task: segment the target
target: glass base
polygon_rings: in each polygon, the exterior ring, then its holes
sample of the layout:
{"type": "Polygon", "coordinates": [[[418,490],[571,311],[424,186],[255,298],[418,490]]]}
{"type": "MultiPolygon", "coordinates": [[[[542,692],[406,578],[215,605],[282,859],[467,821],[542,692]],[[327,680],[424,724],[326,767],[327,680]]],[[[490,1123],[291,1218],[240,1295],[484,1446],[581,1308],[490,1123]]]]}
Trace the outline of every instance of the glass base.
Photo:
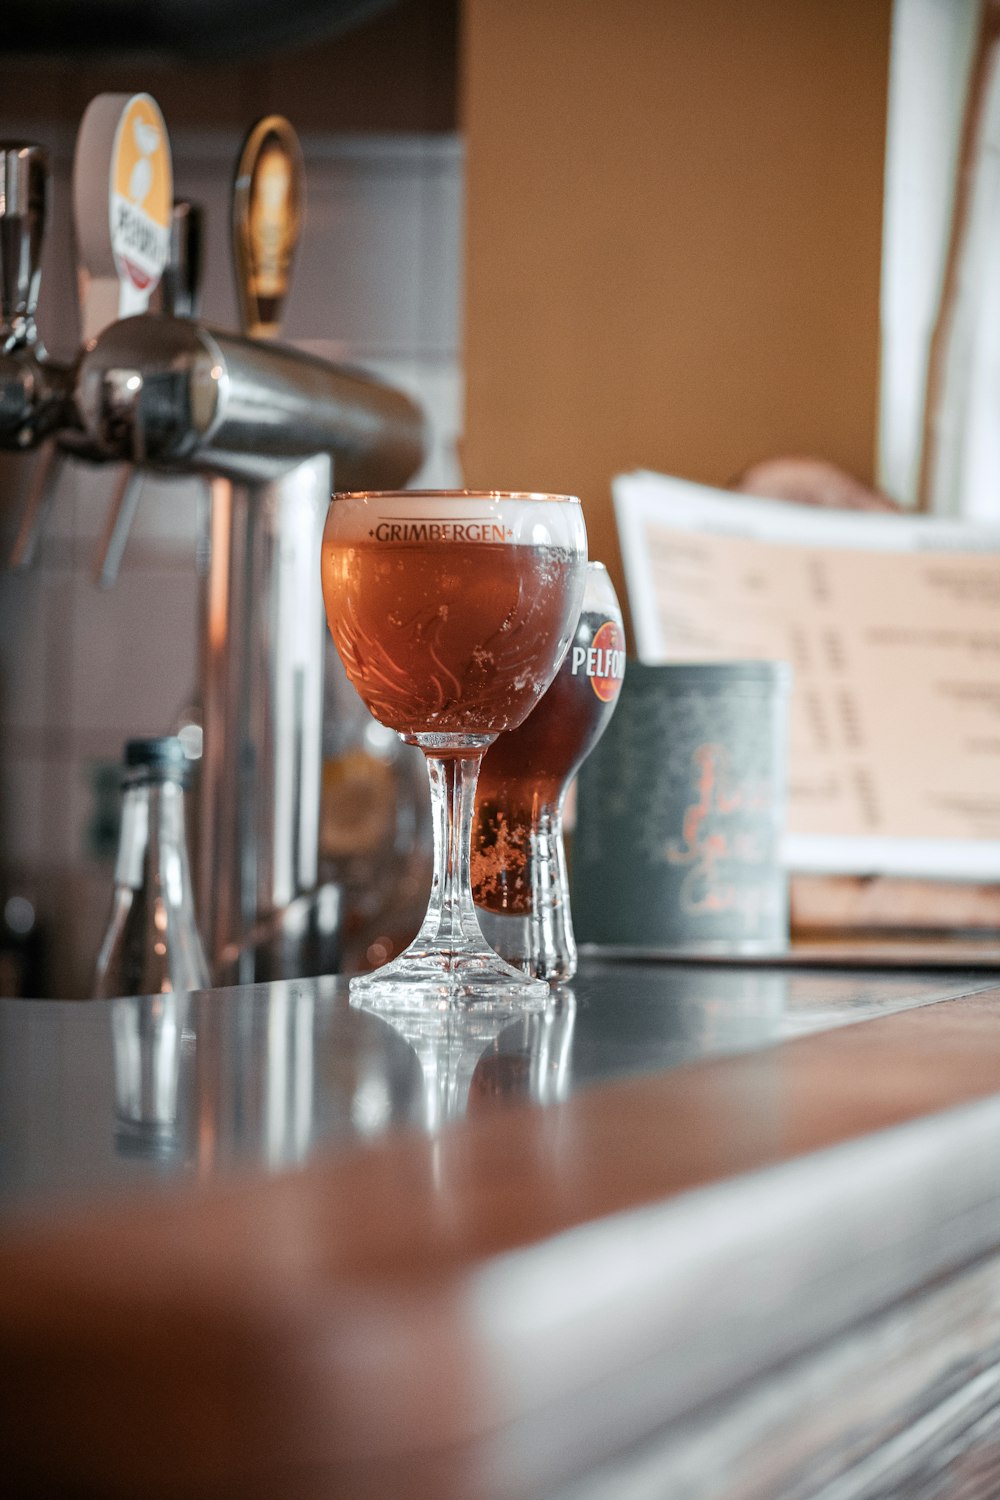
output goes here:
{"type": "Polygon", "coordinates": [[[569,923],[568,907],[562,912],[553,906],[541,918],[535,914],[518,914],[498,913],[477,905],[477,916],[482,933],[488,945],[521,972],[552,984],[564,984],[572,980],[577,970],[577,953],[569,923]]]}
{"type": "Polygon", "coordinates": [[[421,1012],[473,1011],[499,1017],[545,1009],[551,997],[546,982],[530,978],[491,952],[421,952],[410,949],[388,964],[372,973],[352,977],[349,987],[351,1005],[390,1013],[421,1012]]]}

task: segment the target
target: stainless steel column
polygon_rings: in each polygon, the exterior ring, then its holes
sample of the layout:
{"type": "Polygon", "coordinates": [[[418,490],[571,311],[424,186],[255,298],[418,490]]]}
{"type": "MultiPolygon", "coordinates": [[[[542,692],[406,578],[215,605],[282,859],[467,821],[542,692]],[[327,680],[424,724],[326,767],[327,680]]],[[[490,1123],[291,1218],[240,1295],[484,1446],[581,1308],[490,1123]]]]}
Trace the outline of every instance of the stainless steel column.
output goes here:
{"type": "Polygon", "coordinates": [[[270,483],[247,484],[216,478],[211,485],[210,556],[203,597],[203,753],[200,782],[198,887],[201,929],[222,977],[246,982],[278,972],[301,972],[305,962],[279,961],[278,949],[302,949],[313,936],[317,914],[304,899],[317,888],[325,632],[318,560],[333,467],[325,455],[312,458],[270,483]]]}

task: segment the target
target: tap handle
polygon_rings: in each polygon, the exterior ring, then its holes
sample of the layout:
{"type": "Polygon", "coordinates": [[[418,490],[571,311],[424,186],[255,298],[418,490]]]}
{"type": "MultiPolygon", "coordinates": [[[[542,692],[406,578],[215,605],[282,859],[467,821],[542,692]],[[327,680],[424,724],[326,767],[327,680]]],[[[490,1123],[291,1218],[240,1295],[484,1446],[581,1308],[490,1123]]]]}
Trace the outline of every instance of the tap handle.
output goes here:
{"type": "Polygon", "coordinates": [[[27,572],[31,567],[50,512],[66,457],[53,438],[49,438],[42,447],[33,473],[27,502],[9,559],[9,567],[12,572],[20,574],[27,572]]]}
{"type": "Polygon", "coordinates": [[[44,147],[30,143],[0,142],[0,347],[6,349],[35,344],[36,336],[34,318],[41,274],[41,258],[48,197],[48,158],[44,147]]]}
{"type": "Polygon", "coordinates": [[[139,500],[142,486],[142,473],[139,467],[146,459],[141,400],[144,384],[141,374],[128,367],[107,369],[102,383],[100,432],[103,439],[112,445],[123,430],[128,436],[135,461],[122,466],[113,496],[95,570],[95,581],[103,590],[112,587],[116,581],[125,547],[139,500]]]}
{"type": "Polygon", "coordinates": [[[101,589],[110,589],[116,582],[125,548],[140,497],[142,485],[142,472],[130,463],[122,466],[112,501],[99,553],[94,580],[101,589]]]}
{"type": "Polygon", "coordinates": [[[150,95],[98,94],[85,111],[76,139],[73,174],[73,206],[79,269],[81,321],[84,343],[90,343],[106,326],[118,319],[145,311],[168,258],[172,204],[172,172],[169,139],[161,111],[150,95]]]}
{"type": "Polygon", "coordinates": [[[300,143],[292,126],[283,116],[272,115],[261,118],[248,134],[240,154],[234,187],[232,223],[235,270],[243,333],[265,339],[279,336],[292,265],[303,219],[304,167],[300,143]]]}
{"type": "Polygon", "coordinates": [[[203,213],[198,205],[182,200],[174,202],[172,215],[169,258],[162,277],[162,306],[164,312],[177,317],[195,318],[199,315],[200,307],[203,258],[203,213]]]}

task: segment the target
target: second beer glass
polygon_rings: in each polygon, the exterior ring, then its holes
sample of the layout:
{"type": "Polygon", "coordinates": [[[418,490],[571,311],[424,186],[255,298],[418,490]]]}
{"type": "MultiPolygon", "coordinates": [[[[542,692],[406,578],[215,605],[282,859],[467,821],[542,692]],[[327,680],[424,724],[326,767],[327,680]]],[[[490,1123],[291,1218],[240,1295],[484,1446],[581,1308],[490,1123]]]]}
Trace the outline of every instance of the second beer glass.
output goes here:
{"type": "Polygon", "coordinates": [[[500,737],[485,756],[478,783],[471,858],[473,891],[484,934],[502,956],[527,973],[552,982],[568,981],[575,974],[577,957],[571,918],[563,834],[563,807],[572,779],[603,733],[615,709],[625,666],[625,641],[620,607],[611,581],[601,562],[589,562],[583,604],[571,646],[551,687],[520,727],[500,737]]]}
{"type": "Polygon", "coordinates": [[[373,715],[423,751],[428,765],[434,824],[434,870],[428,911],[415,941],[392,964],[351,980],[351,1001],[391,1010],[477,1005],[499,1008],[546,1004],[547,988],[504,962],[483,940],[472,899],[469,866],[471,821],[480,759],[499,733],[520,724],[541,697],[562,661],[580,612],[586,568],[586,533],[580,503],[573,497],[502,492],[408,491],[334,494],[323,535],[322,582],[328,622],[345,670],[373,715]]]}

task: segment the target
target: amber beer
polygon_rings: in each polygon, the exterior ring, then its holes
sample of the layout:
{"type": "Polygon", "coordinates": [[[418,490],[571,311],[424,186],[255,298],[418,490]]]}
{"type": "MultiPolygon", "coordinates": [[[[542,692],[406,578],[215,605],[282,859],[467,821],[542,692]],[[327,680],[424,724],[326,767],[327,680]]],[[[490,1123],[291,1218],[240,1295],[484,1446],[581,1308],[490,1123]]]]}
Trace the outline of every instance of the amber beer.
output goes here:
{"type": "Polygon", "coordinates": [[[581,593],[585,560],[554,531],[544,504],[525,497],[498,517],[483,499],[446,510],[434,500],[412,492],[374,507],[340,503],[336,526],[328,525],[323,544],[322,581],[330,629],[348,676],[375,717],[408,738],[422,733],[482,735],[520,724],[544,691],[552,661],[561,659],[581,593]]]}
{"type": "Polygon", "coordinates": [[[547,1006],[548,988],[504,961],[482,936],[469,881],[469,831],[480,759],[498,733],[521,724],[556,675],[579,617],[587,574],[587,541],[582,509],[577,497],[489,491],[335,493],[328,512],[322,547],[322,580],[328,623],[348,676],[375,717],[421,748],[427,762],[434,833],[434,869],[427,911],[420,930],[404,952],[375,972],[351,977],[351,1002],[387,1011],[433,1012],[482,1006],[494,1016],[547,1006]]]}
{"type": "Polygon", "coordinates": [[[531,835],[545,820],[557,825],[562,799],[571,780],[601,736],[614,711],[625,668],[625,644],[620,612],[604,568],[591,562],[588,569],[597,588],[591,589],[563,664],[548,690],[519,728],[500,736],[484,757],[478,784],[472,844],[472,881],[475,904],[485,911],[525,916],[534,908],[531,835]]]}

